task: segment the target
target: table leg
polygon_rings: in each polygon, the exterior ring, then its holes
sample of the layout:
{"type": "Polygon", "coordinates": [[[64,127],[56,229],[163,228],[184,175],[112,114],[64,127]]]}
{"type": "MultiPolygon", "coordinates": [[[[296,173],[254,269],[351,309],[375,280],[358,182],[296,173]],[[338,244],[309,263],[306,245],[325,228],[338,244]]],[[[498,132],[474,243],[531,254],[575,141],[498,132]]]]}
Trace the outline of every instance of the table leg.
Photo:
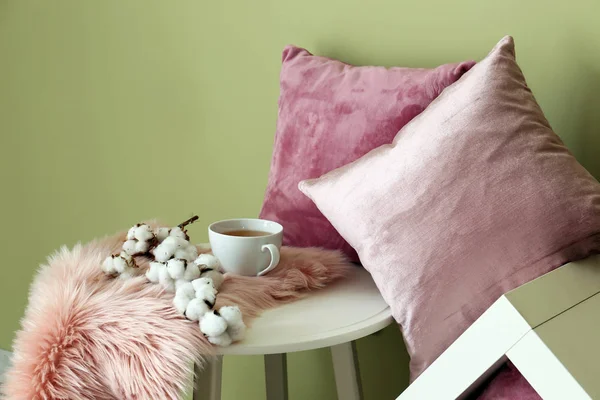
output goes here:
{"type": "Polygon", "coordinates": [[[331,347],[331,351],[335,377],[338,399],[341,400],[363,400],[362,388],[359,371],[358,361],[355,342],[353,341],[331,347]]]}
{"type": "Polygon", "coordinates": [[[288,400],[287,364],[286,363],[286,354],[272,354],[264,356],[267,400],[288,400]]]}
{"type": "Polygon", "coordinates": [[[195,380],[194,385],[193,400],[220,400],[221,398],[222,361],[223,357],[218,355],[214,360],[208,362],[202,371],[196,364],[195,369],[195,380]]]}

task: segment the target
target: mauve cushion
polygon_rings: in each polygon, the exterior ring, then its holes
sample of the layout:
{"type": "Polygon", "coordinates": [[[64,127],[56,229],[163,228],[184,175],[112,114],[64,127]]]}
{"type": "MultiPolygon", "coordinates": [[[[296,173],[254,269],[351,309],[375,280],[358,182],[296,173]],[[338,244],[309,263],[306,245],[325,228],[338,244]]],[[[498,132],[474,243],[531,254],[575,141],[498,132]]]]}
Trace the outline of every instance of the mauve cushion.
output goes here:
{"type": "Polygon", "coordinates": [[[542,400],[541,396],[533,388],[513,364],[509,362],[500,369],[494,377],[490,380],[488,385],[482,390],[480,395],[477,396],[477,400],[542,400]]]}
{"type": "Polygon", "coordinates": [[[552,130],[535,100],[515,60],[513,39],[507,36],[500,41],[487,57],[446,90],[423,112],[400,131],[391,145],[381,146],[349,165],[333,171],[319,179],[302,182],[299,188],[310,197],[338,231],[357,251],[365,268],[369,270],[402,329],[411,359],[411,375],[414,379],[502,294],[568,262],[585,257],[600,250],[600,185],[575,159],[552,130]]]}
{"type": "Polygon", "coordinates": [[[283,61],[280,78],[280,93],[277,129],[268,183],[260,218],[276,221],[284,226],[283,245],[306,247],[316,246],[331,249],[341,249],[356,261],[356,253],[341,237],[310,200],[298,190],[298,184],[302,179],[314,178],[354,160],[376,147],[391,142],[398,130],[419,113],[448,86],[462,76],[475,62],[467,62],[444,65],[434,69],[368,67],[357,67],[323,57],[314,56],[304,49],[288,45],[283,52],[283,61]]]}

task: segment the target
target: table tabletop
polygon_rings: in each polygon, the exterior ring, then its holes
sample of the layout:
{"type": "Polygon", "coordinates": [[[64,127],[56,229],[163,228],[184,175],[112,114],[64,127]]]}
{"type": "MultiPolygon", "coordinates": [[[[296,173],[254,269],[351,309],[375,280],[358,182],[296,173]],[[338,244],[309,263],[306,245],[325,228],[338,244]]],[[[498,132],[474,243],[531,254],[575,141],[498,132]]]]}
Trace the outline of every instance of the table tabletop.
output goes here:
{"type": "Polygon", "coordinates": [[[352,341],[374,333],[391,324],[393,320],[389,306],[383,300],[369,273],[358,265],[347,277],[323,289],[312,292],[300,300],[266,311],[252,322],[243,341],[227,347],[219,348],[218,354],[257,355],[284,353],[328,347],[352,341]]]}

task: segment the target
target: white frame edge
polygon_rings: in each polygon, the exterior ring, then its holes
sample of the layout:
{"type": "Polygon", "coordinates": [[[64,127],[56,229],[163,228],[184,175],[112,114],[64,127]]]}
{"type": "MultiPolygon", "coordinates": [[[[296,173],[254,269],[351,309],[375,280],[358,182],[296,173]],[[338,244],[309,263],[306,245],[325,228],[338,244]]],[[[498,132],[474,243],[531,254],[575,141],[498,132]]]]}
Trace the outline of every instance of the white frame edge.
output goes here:
{"type": "Polygon", "coordinates": [[[458,399],[463,397],[490,373],[494,371],[505,359],[506,352],[521,338],[531,330],[530,326],[509,301],[506,297],[502,296],[470,327],[420,376],[399,396],[397,400],[446,399],[458,399]]]}
{"type": "MultiPolygon", "coordinates": [[[[544,399],[590,399],[588,393],[560,358],[534,330],[550,329],[556,325],[556,316],[579,315],[579,321],[586,321],[600,325],[600,312],[596,303],[590,308],[590,300],[600,293],[600,254],[567,264],[545,275],[507,293],[498,300],[476,321],[424,372],[399,396],[396,400],[420,400],[425,398],[446,399],[460,399],[466,396],[508,357],[544,399]],[[552,394],[557,385],[562,385],[563,389],[552,394]],[[541,370],[531,371],[532,365],[537,366],[541,370]],[[546,378],[540,379],[543,370],[546,378]],[[599,321],[589,321],[595,318],[599,321]]],[[[576,340],[576,335],[564,341],[576,340]]],[[[595,347],[596,351],[600,354],[600,348],[595,347]]]]}
{"type": "Polygon", "coordinates": [[[583,388],[569,372],[562,363],[538,335],[535,331],[531,331],[524,337],[511,349],[507,352],[507,356],[541,397],[546,400],[591,400],[591,398],[583,388]]]}

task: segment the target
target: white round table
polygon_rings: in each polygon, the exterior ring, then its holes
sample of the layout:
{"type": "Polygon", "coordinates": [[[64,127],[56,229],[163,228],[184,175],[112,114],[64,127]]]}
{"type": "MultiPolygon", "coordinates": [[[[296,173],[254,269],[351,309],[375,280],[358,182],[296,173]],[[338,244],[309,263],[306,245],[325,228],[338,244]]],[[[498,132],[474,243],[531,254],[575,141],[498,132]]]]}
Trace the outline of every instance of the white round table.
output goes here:
{"type": "Polygon", "coordinates": [[[325,288],[317,291],[300,300],[267,311],[252,322],[244,340],[229,347],[219,348],[219,356],[198,374],[194,391],[194,400],[220,400],[221,382],[222,356],[230,354],[241,355],[265,355],[265,371],[268,400],[287,400],[287,392],[286,353],[327,347],[331,347],[338,398],[345,400],[358,400],[362,398],[354,340],[376,332],[388,326],[392,321],[391,311],[383,300],[370,275],[362,267],[356,267],[348,277],[325,288]]]}

